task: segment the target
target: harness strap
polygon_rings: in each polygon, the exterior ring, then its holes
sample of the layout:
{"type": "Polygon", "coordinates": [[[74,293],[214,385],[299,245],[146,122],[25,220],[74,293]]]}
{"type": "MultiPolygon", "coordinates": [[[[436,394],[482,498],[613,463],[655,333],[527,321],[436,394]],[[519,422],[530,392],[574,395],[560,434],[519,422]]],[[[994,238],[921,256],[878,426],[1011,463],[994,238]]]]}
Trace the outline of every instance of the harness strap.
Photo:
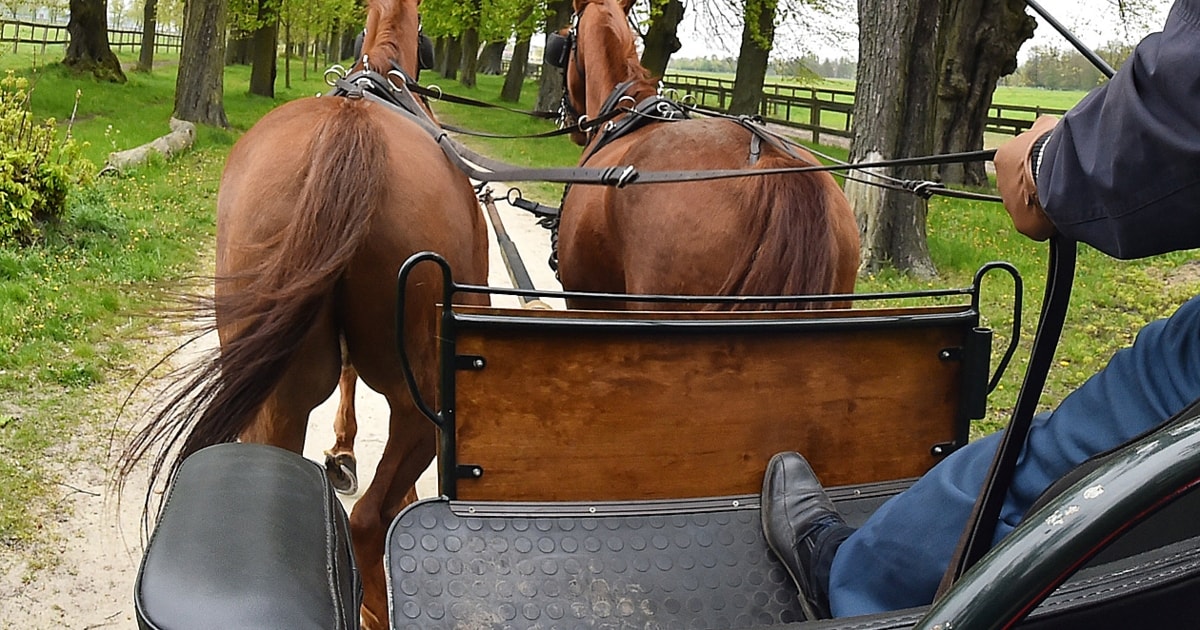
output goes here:
{"type": "MultiPolygon", "coordinates": [[[[794,150],[794,143],[771,131],[756,118],[747,116],[739,116],[732,119],[752,134],[752,142],[757,140],[760,144],[764,141],[776,149],[794,159],[813,164],[794,150]]],[[[751,163],[758,160],[757,155],[751,163]]]]}
{"type": "Polygon", "coordinates": [[[520,194],[520,190],[516,188],[511,188],[505,200],[512,206],[523,210],[532,214],[536,217],[543,221],[549,218],[557,218],[560,214],[562,208],[549,206],[523,198],[520,194]]]}
{"type": "Polygon", "coordinates": [[[388,76],[398,76],[401,80],[399,87],[387,77],[372,70],[363,70],[337,79],[328,95],[360,98],[370,95],[383,102],[391,108],[412,118],[436,126],[437,124],[423,105],[406,87],[412,82],[400,68],[393,67],[388,76]]]}
{"type": "Polygon", "coordinates": [[[433,100],[479,107],[499,109],[509,112],[541,119],[557,120],[560,114],[556,111],[532,110],[524,110],[513,108],[498,104],[469,98],[443,92],[439,89],[422,86],[415,81],[409,81],[405,85],[411,92],[433,100]]]}
{"type": "Polygon", "coordinates": [[[625,114],[628,110],[614,110],[594,119],[584,119],[573,125],[561,127],[557,129],[541,133],[516,135],[495,134],[467,129],[447,124],[440,125],[443,129],[465,135],[497,139],[531,139],[553,137],[578,132],[590,134],[598,127],[621,115],[625,114]]]}
{"type": "Polygon", "coordinates": [[[599,111],[598,119],[610,119],[615,114],[629,114],[626,117],[603,126],[597,136],[593,139],[581,160],[582,165],[604,146],[653,122],[674,122],[689,118],[687,111],[675,102],[657,95],[646,98],[631,108],[619,107],[625,99],[633,100],[624,93],[636,82],[628,81],[617,86],[599,111]]]}

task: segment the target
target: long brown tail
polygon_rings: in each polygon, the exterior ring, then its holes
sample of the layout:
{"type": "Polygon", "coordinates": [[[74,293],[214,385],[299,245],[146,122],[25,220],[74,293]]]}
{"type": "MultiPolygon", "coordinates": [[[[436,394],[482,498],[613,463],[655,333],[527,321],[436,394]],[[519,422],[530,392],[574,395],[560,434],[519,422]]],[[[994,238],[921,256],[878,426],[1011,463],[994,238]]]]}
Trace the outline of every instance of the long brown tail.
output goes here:
{"type": "MultiPolygon", "coordinates": [[[[172,476],[186,456],[206,446],[234,440],[245,430],[280,379],[314,321],[323,300],[327,299],[366,236],[387,180],[379,165],[386,163],[387,152],[377,125],[358,102],[342,98],[333,113],[318,121],[308,155],[308,170],[287,228],[259,247],[262,258],[256,265],[234,277],[217,278],[220,288],[228,287],[213,304],[223,327],[232,324],[237,333],[224,341],[216,359],[197,363],[147,424],[126,446],[119,473],[123,479],[141,459],[157,447],[151,475],[155,480],[166,468],[172,476]]],[[[257,211],[251,203],[242,206],[257,211]]]]}
{"type": "MultiPolygon", "coordinates": [[[[822,173],[805,173],[794,175],[773,175],[749,177],[737,182],[744,192],[744,220],[749,233],[746,248],[739,254],[722,289],[724,295],[809,295],[830,293],[835,270],[831,247],[830,226],[826,196],[837,184],[822,173]]],[[[793,159],[773,154],[758,161],[755,167],[765,169],[803,165],[793,159]]],[[[778,305],[788,308],[812,308],[825,306],[817,303],[778,305]]]]}

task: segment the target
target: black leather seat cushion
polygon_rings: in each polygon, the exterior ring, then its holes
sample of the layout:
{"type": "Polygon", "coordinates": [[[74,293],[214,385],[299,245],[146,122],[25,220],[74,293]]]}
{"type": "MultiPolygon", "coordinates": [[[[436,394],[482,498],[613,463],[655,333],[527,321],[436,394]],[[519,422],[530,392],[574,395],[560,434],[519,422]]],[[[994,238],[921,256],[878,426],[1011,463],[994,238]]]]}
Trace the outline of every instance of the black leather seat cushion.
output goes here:
{"type": "Polygon", "coordinates": [[[142,629],[284,628],[325,630],[358,627],[361,586],[351,551],[346,515],[319,466],[292,452],[268,446],[248,444],[223,444],[198,451],[185,461],[171,486],[143,560],[135,592],[137,619],[142,629]]]}

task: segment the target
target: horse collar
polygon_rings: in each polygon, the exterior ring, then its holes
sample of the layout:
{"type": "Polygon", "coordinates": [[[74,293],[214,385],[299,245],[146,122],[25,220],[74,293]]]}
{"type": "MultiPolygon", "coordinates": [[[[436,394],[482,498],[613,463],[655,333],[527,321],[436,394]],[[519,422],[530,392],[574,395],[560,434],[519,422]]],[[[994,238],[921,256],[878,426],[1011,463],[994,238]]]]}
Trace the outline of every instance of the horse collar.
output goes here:
{"type": "Polygon", "coordinates": [[[581,161],[583,164],[602,147],[651,123],[680,121],[689,118],[687,111],[675,102],[661,96],[655,95],[633,104],[633,98],[625,93],[637,82],[629,81],[616,86],[601,109],[597,120],[611,119],[605,124],[589,134],[590,143],[581,161]],[[626,115],[617,118],[613,116],[627,99],[632,105],[619,110],[626,115]]]}
{"type": "Polygon", "coordinates": [[[363,98],[368,94],[416,116],[427,119],[428,115],[418,103],[416,98],[407,87],[414,82],[406,74],[393,63],[393,67],[386,76],[372,70],[361,70],[336,79],[332,83],[333,89],[328,92],[328,96],[339,96],[354,99],[363,98]],[[400,79],[398,84],[393,78],[400,79]]]}
{"type": "Polygon", "coordinates": [[[623,100],[629,98],[631,103],[633,102],[631,97],[625,95],[631,87],[635,85],[636,81],[630,80],[617,85],[609,95],[597,114],[597,118],[601,118],[617,108],[623,100]]]}

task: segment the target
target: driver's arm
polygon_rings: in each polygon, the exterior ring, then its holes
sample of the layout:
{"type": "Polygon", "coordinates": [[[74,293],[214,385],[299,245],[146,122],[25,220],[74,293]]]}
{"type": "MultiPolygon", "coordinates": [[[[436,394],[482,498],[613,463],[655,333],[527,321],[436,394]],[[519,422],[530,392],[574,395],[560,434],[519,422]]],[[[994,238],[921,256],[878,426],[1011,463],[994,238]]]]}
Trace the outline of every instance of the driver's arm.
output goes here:
{"type": "Polygon", "coordinates": [[[1001,147],[996,159],[997,181],[1017,228],[1033,238],[1044,238],[1056,231],[1067,237],[1087,243],[1117,258],[1129,259],[1200,246],[1200,0],[1176,0],[1163,31],[1145,38],[1110,83],[1093,91],[1058,122],[1044,120],[1032,130],[1001,147]]]}

